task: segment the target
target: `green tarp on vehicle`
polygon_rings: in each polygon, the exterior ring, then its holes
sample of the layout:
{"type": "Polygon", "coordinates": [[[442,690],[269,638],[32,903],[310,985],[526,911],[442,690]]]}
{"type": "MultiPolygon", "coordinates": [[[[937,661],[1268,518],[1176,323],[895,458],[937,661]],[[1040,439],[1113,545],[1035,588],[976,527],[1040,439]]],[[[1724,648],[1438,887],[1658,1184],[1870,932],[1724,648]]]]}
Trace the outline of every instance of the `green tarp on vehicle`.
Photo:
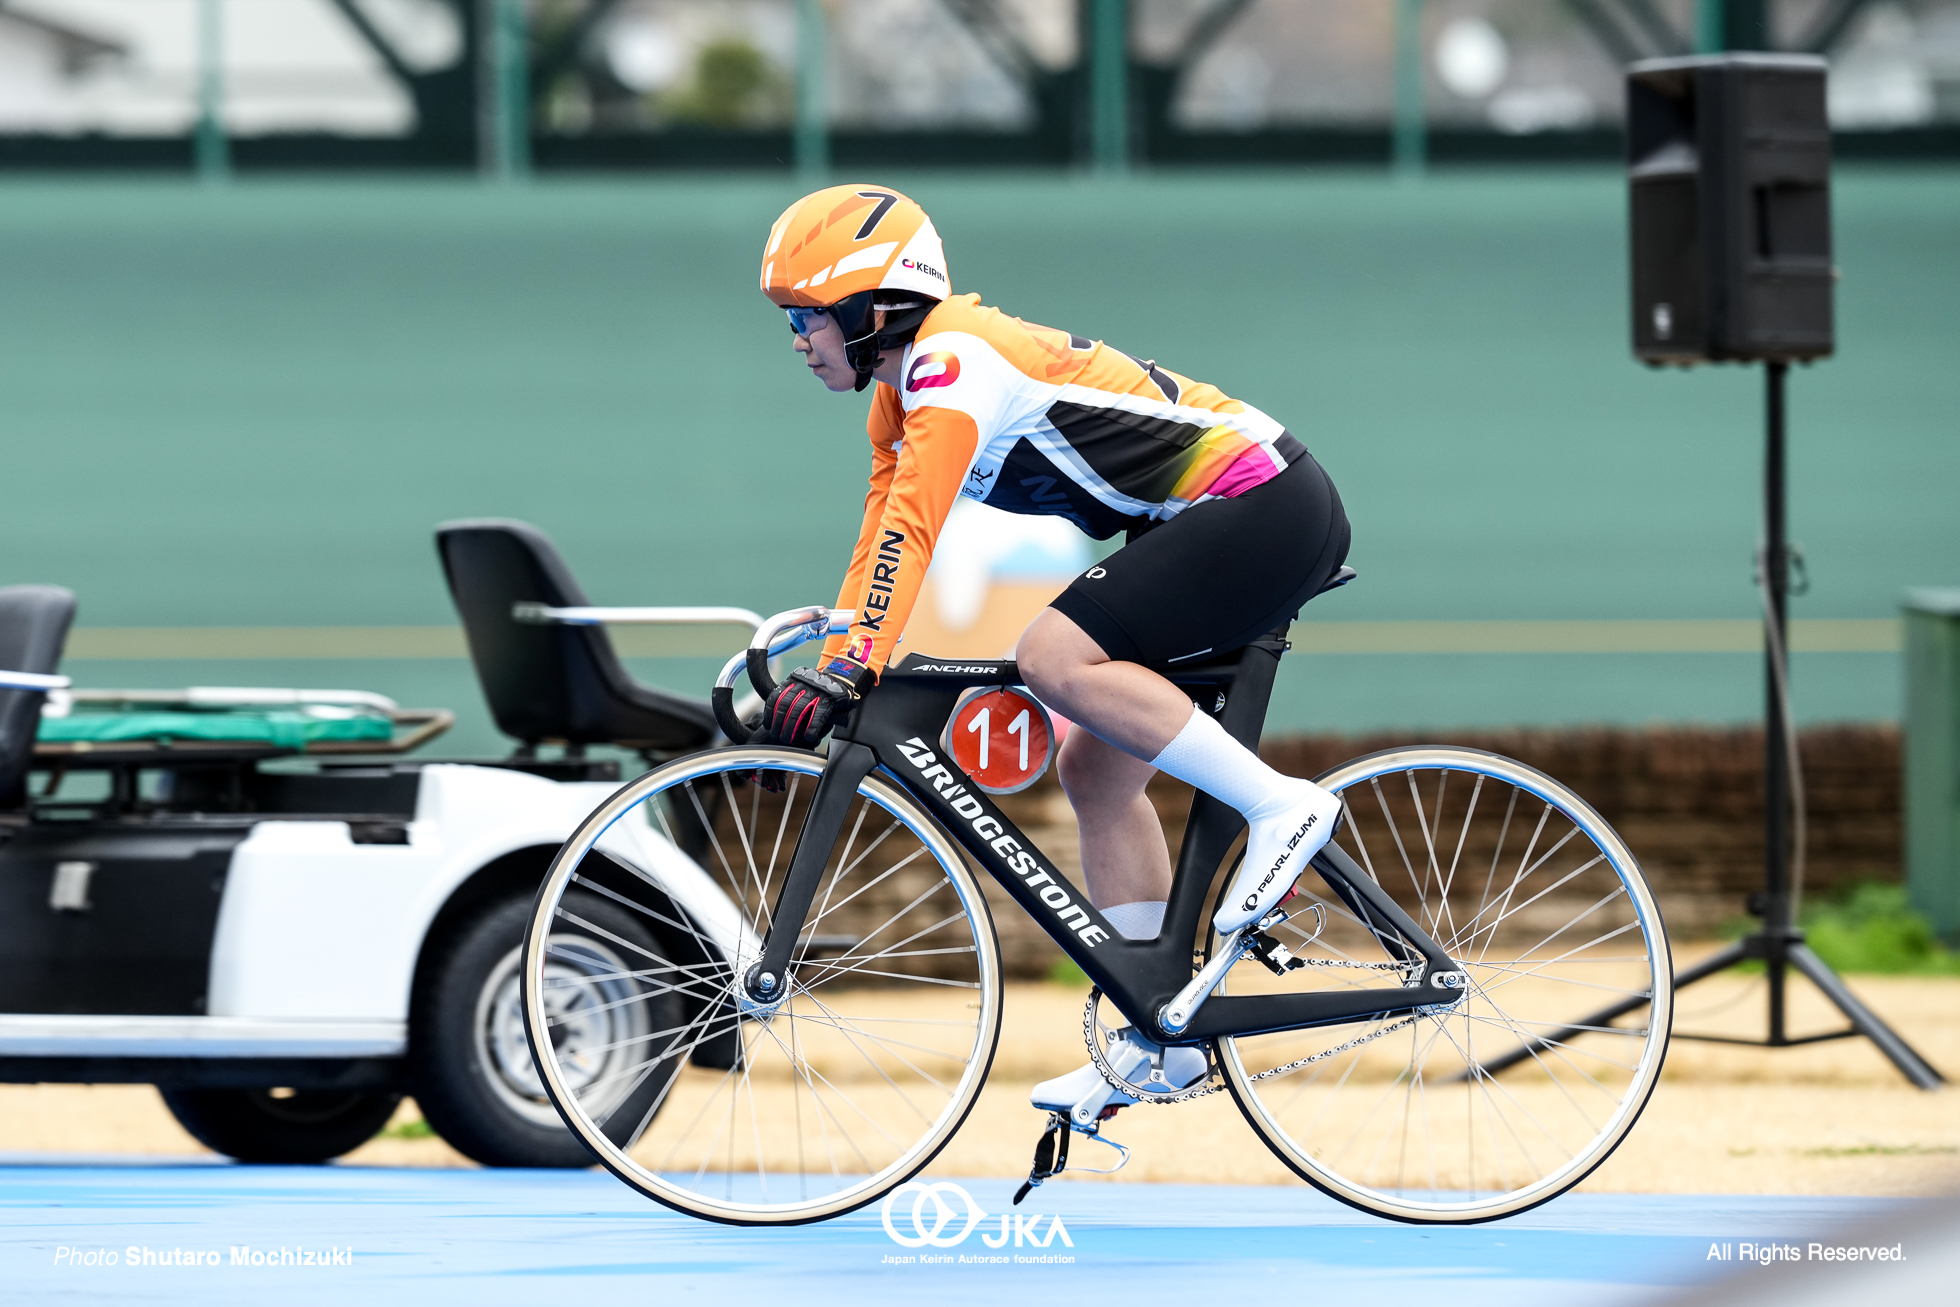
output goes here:
{"type": "Polygon", "coordinates": [[[42,717],[37,738],[44,743],[110,743],[171,739],[260,743],[297,750],[313,743],[387,741],[393,737],[392,719],[378,714],[323,715],[304,711],[275,709],[249,712],[144,711],[122,712],[76,711],[61,717],[42,717]]]}

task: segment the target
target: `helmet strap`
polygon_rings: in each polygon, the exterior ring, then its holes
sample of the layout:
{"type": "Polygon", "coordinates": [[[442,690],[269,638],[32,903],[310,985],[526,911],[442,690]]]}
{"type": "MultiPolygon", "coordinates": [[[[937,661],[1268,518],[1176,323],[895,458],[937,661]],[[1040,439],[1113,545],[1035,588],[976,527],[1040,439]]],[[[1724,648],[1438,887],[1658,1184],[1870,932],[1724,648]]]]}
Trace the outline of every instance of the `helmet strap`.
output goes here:
{"type": "Polygon", "coordinates": [[[886,320],[881,328],[878,324],[877,290],[859,292],[836,302],[831,311],[838,325],[846,335],[845,358],[856,374],[855,390],[860,391],[867,387],[875,370],[887,353],[910,342],[929,313],[938,306],[939,301],[920,296],[900,299],[904,292],[886,292],[887,298],[897,300],[886,312],[886,320]]]}
{"type": "Polygon", "coordinates": [[[888,311],[884,325],[847,344],[847,356],[858,373],[857,390],[862,390],[868,383],[875,368],[884,362],[884,354],[910,344],[927,316],[940,305],[938,300],[922,299],[888,311]]]}

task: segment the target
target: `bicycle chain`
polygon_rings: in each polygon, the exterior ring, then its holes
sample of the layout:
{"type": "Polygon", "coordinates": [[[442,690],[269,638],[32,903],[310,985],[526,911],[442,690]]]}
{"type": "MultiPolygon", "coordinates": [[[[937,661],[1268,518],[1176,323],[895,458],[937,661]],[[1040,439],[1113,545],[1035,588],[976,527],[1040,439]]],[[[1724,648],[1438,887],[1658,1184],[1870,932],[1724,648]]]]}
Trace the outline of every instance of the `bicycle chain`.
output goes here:
{"type": "MultiPolygon", "coordinates": [[[[1102,991],[1097,987],[1092,990],[1085,1007],[1084,1036],[1093,1065],[1109,1086],[1141,1103],[1169,1105],[1190,1101],[1224,1091],[1224,1083],[1210,1083],[1217,1072],[1215,1066],[1208,1066],[1206,1076],[1189,1088],[1162,1094],[1128,1081],[1107,1064],[1095,1035],[1098,1024],[1095,1017],[1102,991]]],[[[1331,1048],[1248,1077],[1249,1084],[1292,1073],[1314,1063],[1333,1057],[1415,1024],[1423,1013],[1419,1013],[1331,1048]]],[[[1372,963],[1325,959],[1300,959],[1308,965],[1337,968],[1405,971],[1421,963],[1372,963]]]]}
{"type": "Polygon", "coordinates": [[[1258,1082],[1290,1073],[1413,1025],[1422,1014],[1418,1013],[1379,1030],[1356,1038],[1336,1047],[1251,1076],[1248,1082],[1258,1082]]]}
{"type": "Polygon", "coordinates": [[[1407,971],[1422,965],[1421,961],[1411,962],[1367,962],[1333,959],[1313,959],[1297,958],[1293,959],[1303,965],[1316,967],[1379,970],[1396,970],[1407,971]]]}

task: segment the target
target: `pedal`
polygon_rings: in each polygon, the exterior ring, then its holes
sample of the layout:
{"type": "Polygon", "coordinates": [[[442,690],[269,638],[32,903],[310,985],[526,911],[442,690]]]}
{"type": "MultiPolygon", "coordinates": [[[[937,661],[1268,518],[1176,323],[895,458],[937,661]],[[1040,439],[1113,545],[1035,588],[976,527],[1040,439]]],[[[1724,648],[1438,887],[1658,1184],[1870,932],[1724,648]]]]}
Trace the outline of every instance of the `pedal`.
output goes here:
{"type": "Polygon", "coordinates": [[[1247,952],[1275,975],[1282,976],[1292,970],[1303,968],[1307,964],[1302,960],[1294,957],[1286,947],[1276,939],[1260,931],[1256,931],[1251,936],[1252,946],[1247,952]]]}
{"type": "Polygon", "coordinates": [[[1034,1188],[1066,1169],[1068,1159],[1070,1126],[1062,1114],[1050,1112],[1049,1122],[1037,1143],[1029,1177],[1014,1194],[1012,1204],[1018,1206],[1034,1188]]]}

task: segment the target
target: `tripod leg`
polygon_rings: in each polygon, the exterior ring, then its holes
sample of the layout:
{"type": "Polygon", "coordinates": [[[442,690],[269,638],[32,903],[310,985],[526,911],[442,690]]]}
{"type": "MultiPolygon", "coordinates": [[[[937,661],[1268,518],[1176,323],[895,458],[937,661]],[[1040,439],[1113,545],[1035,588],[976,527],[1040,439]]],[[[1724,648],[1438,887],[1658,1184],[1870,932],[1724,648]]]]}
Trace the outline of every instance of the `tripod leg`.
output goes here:
{"type": "Polygon", "coordinates": [[[1754,955],[1741,942],[1725,947],[1688,970],[1675,976],[1673,987],[1677,990],[1725,970],[1754,955]]]}
{"type": "MultiPolygon", "coordinates": [[[[1480,1073],[1486,1075],[1496,1074],[1523,1061],[1542,1048],[1608,1024],[1617,1017],[1646,1005],[1645,997],[1622,1001],[1594,1012],[1550,1034],[1536,1037],[1509,1052],[1481,1064],[1480,1073]]],[[[1724,970],[1749,957],[1751,953],[1741,944],[1731,944],[1674,978],[1674,986],[1676,990],[1724,970]]],[[[1467,1079],[1472,1073],[1467,1071],[1461,1078],[1467,1079]]]]}
{"type": "Polygon", "coordinates": [[[1470,1079],[1477,1075],[1491,1076],[1526,1060],[1542,1049],[1564,1042],[1576,1036],[1609,1024],[1616,1017],[1648,1005],[1649,1000],[1644,996],[1625,1000],[1590,1014],[1573,1023],[1549,1033],[1535,1036],[1508,1052],[1452,1077],[1451,1083],[1470,1079]]]}
{"type": "Polygon", "coordinates": [[[1788,960],[1814,984],[1847,1016],[1858,1033],[1871,1040],[1915,1087],[1932,1091],[1945,1083],[1944,1077],[1932,1067],[1895,1032],[1865,1006],[1833,971],[1804,944],[1791,944],[1787,951],[1788,960]]]}

